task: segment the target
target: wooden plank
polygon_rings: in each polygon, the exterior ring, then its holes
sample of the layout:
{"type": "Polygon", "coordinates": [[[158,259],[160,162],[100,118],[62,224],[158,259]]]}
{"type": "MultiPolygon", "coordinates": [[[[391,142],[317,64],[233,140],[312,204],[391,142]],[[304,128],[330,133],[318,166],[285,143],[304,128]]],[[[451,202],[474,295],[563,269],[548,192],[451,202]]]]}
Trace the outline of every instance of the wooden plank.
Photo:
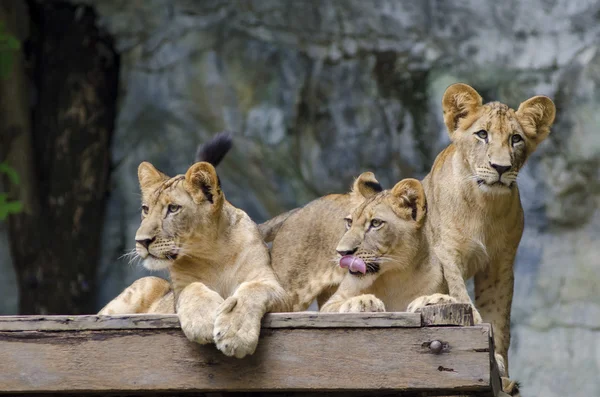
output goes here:
{"type": "Polygon", "coordinates": [[[141,329],[49,332],[42,331],[0,332],[0,391],[7,393],[35,393],[65,391],[81,394],[88,392],[150,392],[283,391],[311,392],[318,391],[381,391],[430,392],[449,395],[490,392],[489,328],[484,326],[467,327],[393,328],[263,329],[256,354],[241,360],[226,357],[212,345],[204,346],[189,342],[179,329],[141,329]],[[433,354],[428,345],[435,340],[442,342],[445,348],[438,354],[433,354]]]}
{"type": "Polygon", "coordinates": [[[65,316],[65,315],[42,316],[38,315],[34,316],[0,316],[0,331],[65,331],[88,330],[135,329],[180,329],[179,321],[176,315],[140,314],[132,314],[130,315],[100,316],[94,315],[65,316]]]}
{"type": "Polygon", "coordinates": [[[468,304],[445,304],[441,305],[433,305],[424,307],[419,310],[422,316],[422,326],[456,325],[469,326],[474,325],[472,307],[468,304]]]}
{"type": "MultiPolygon", "coordinates": [[[[87,330],[136,329],[172,329],[179,328],[179,322],[176,315],[161,315],[136,314],[132,315],[108,316],[85,315],[81,316],[0,316],[0,331],[54,331],[87,330]]],[[[275,329],[280,328],[356,328],[421,327],[421,315],[417,313],[390,312],[382,313],[334,313],[298,312],[296,313],[275,313],[267,314],[263,320],[263,328],[275,329]]]]}
{"type": "Polygon", "coordinates": [[[263,328],[390,328],[398,327],[402,328],[421,327],[421,315],[418,313],[396,312],[370,313],[331,313],[309,312],[297,312],[293,313],[274,313],[266,315],[262,323],[263,328]]]}

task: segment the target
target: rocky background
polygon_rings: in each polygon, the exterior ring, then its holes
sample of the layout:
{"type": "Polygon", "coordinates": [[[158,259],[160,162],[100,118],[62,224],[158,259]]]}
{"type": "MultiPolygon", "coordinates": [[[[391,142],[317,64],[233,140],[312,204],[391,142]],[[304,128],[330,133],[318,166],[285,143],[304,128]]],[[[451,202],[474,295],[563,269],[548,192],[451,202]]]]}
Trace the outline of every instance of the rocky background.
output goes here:
{"type": "MultiPolygon", "coordinates": [[[[449,142],[441,118],[441,95],[449,84],[460,81],[473,85],[486,100],[500,100],[515,108],[532,95],[543,94],[554,98],[559,112],[552,134],[531,159],[519,179],[527,226],[518,254],[512,330],[511,375],[523,383],[523,396],[600,396],[600,243],[599,183],[600,147],[600,5],[597,1],[541,0],[490,2],[476,1],[317,0],[191,1],[151,0],[142,1],[109,0],[85,2],[96,9],[99,25],[113,36],[120,59],[119,111],[112,143],[112,180],[104,226],[99,282],[98,308],[145,271],[121,257],[131,247],[139,219],[139,193],[135,168],[145,159],[170,174],[182,173],[192,161],[196,145],[220,130],[234,131],[235,146],[219,169],[227,199],[248,212],[258,222],[324,194],[346,191],[359,172],[371,170],[387,188],[406,176],[424,177],[438,152],[449,142]]],[[[3,227],[0,222],[0,314],[16,313],[16,289],[3,227]]]]}

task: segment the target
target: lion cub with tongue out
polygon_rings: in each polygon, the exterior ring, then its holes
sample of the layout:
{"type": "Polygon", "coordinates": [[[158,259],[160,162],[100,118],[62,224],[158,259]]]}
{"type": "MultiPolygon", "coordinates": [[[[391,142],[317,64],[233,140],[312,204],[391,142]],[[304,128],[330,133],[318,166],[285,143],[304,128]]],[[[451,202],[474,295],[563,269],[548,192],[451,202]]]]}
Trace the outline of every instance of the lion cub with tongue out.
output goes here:
{"type": "Polygon", "coordinates": [[[322,312],[405,311],[411,302],[420,296],[435,294],[439,301],[435,303],[454,302],[453,298],[444,294],[447,290],[440,264],[428,255],[429,249],[423,225],[425,220],[427,210],[425,194],[421,183],[414,179],[404,179],[395,185],[393,189],[380,192],[365,189],[360,192],[366,200],[346,218],[347,230],[339,242],[336,249],[340,256],[339,266],[344,269],[348,269],[348,273],[330,299],[321,308],[322,312]]]}

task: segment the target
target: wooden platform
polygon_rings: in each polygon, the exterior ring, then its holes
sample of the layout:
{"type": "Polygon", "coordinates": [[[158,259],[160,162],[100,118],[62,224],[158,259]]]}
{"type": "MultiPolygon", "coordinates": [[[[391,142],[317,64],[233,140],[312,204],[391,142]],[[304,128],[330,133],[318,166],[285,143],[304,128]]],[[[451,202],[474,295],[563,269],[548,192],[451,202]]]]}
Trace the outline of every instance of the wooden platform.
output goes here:
{"type": "Polygon", "coordinates": [[[241,360],[224,356],[212,345],[202,346],[188,341],[179,328],[177,317],[173,315],[91,316],[0,316],[0,393],[69,393],[77,395],[114,393],[132,395],[200,393],[255,392],[262,395],[313,395],[320,392],[329,395],[404,395],[410,396],[451,395],[497,396],[500,380],[494,362],[490,327],[486,324],[472,326],[472,309],[465,305],[428,306],[423,314],[398,313],[333,314],[310,312],[270,314],[264,318],[259,345],[255,354],[241,360]]]}

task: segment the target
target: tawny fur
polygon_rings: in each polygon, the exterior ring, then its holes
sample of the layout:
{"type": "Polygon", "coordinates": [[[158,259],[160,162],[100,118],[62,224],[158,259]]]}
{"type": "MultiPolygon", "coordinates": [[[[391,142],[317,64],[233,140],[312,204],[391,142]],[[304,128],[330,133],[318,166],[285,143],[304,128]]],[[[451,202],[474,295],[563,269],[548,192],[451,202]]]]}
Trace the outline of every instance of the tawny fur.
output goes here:
{"type": "Polygon", "coordinates": [[[132,285],[125,289],[122,293],[112,300],[100,310],[99,315],[128,314],[143,313],[170,314],[174,313],[174,296],[170,284],[167,280],[157,277],[144,277],[135,281],[132,285]]]}
{"type": "MultiPolygon", "coordinates": [[[[224,197],[214,167],[207,162],[199,162],[190,167],[186,174],[170,178],[160,172],[149,163],[141,163],[138,172],[142,194],[142,222],[136,234],[136,248],[138,255],[144,259],[144,266],[152,270],[168,269],[173,291],[169,313],[177,311],[184,334],[191,340],[200,343],[214,343],[224,354],[240,358],[254,352],[258,341],[261,319],[266,312],[288,310],[287,295],[279,283],[270,265],[269,253],[256,225],[245,212],[232,206],[224,197]]],[[[163,301],[169,301],[168,284],[152,277],[139,280],[106,306],[99,314],[150,312],[165,312],[165,304],[149,305],[147,301],[153,296],[163,301]]]]}
{"type": "Polygon", "coordinates": [[[365,200],[347,219],[351,225],[338,244],[336,249],[340,255],[351,252],[366,263],[368,269],[373,269],[365,274],[347,272],[333,296],[321,307],[321,311],[332,312],[398,311],[404,311],[411,302],[423,295],[431,296],[437,293],[435,300],[422,300],[419,307],[415,307],[415,311],[426,305],[455,301],[450,297],[441,293],[447,292],[440,264],[430,254],[429,243],[423,227],[426,220],[427,204],[421,183],[413,178],[400,181],[392,190],[365,196],[365,200]]]}
{"type": "Polygon", "coordinates": [[[471,302],[463,280],[475,278],[475,302],[484,322],[492,322],[498,363],[504,375],[508,376],[507,355],[510,343],[510,315],[514,280],[513,263],[522,234],[524,217],[516,181],[518,173],[537,145],[547,137],[555,116],[555,106],[548,97],[536,96],[522,103],[516,111],[501,103],[494,102],[483,105],[481,97],[473,88],[464,84],[454,84],[447,89],[442,102],[445,120],[452,142],[436,159],[430,173],[423,181],[429,208],[427,228],[431,237],[431,247],[442,264],[450,295],[461,302],[471,302]],[[508,167],[502,174],[493,165],[508,167]]]}
{"type": "Polygon", "coordinates": [[[365,201],[359,190],[359,186],[364,185],[364,189],[382,190],[373,174],[367,172],[360,175],[355,182],[352,191],[346,194],[332,194],[313,201],[303,207],[281,215],[259,226],[264,236],[274,236],[271,252],[272,266],[284,288],[289,294],[293,311],[305,311],[315,299],[322,303],[332,294],[345,276],[346,271],[338,266],[335,248],[345,231],[345,217],[355,208],[365,201]],[[276,234],[271,231],[277,229],[276,234]]]}

